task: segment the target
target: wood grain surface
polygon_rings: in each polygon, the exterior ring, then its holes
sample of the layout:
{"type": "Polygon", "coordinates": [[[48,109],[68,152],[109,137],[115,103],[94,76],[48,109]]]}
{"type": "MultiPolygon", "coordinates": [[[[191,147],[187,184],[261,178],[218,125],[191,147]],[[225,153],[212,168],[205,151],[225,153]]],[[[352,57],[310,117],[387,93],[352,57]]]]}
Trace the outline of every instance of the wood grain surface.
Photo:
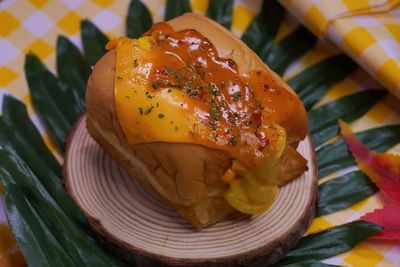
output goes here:
{"type": "Polygon", "coordinates": [[[315,204],[317,196],[317,180],[314,150],[309,138],[300,143],[298,150],[308,161],[309,170],[301,177],[281,188],[276,201],[268,211],[258,216],[250,216],[238,213],[231,218],[200,231],[196,230],[174,211],[162,203],[113,161],[87,133],[84,115],[78,122],[68,138],[64,167],[64,183],[70,195],[80,207],[87,217],[94,230],[107,247],[120,257],[139,266],[163,266],[167,265],[180,266],[263,266],[274,263],[284,256],[300,239],[315,214],[315,204]]]}

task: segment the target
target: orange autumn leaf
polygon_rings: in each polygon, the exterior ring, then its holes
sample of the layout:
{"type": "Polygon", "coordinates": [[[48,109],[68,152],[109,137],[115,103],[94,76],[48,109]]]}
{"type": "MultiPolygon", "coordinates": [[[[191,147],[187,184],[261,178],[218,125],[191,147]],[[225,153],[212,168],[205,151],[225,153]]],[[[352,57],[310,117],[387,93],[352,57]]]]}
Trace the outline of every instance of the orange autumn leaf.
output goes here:
{"type": "Polygon", "coordinates": [[[343,138],[348,147],[348,148],[355,159],[361,171],[365,173],[381,190],[385,195],[395,202],[400,203],[400,158],[399,156],[383,153],[376,153],[365,146],[356,136],[345,122],[339,120],[339,124],[343,138]]]}
{"type": "Polygon", "coordinates": [[[5,224],[0,224],[0,258],[1,258],[3,254],[7,252],[11,247],[15,246],[16,242],[14,237],[12,233],[10,228],[5,224]]]}
{"type": "MultiPolygon", "coordinates": [[[[365,146],[354,134],[348,125],[339,119],[339,124],[343,138],[360,169],[362,171],[376,184],[387,197],[396,202],[400,203],[400,157],[394,155],[383,153],[376,153],[365,146]]],[[[361,217],[361,219],[378,224],[384,227],[382,231],[373,236],[374,239],[395,240],[400,240],[400,205],[396,204],[388,204],[381,209],[377,209],[361,217]]]]}
{"type": "Polygon", "coordinates": [[[14,237],[8,225],[7,226],[4,210],[3,196],[0,193],[0,267],[26,267],[27,265],[24,260],[23,256],[21,252],[18,248],[14,237]]]}
{"type": "Polygon", "coordinates": [[[0,257],[0,267],[27,267],[27,265],[21,252],[22,251],[16,250],[15,252],[11,252],[3,255],[0,257]]]}

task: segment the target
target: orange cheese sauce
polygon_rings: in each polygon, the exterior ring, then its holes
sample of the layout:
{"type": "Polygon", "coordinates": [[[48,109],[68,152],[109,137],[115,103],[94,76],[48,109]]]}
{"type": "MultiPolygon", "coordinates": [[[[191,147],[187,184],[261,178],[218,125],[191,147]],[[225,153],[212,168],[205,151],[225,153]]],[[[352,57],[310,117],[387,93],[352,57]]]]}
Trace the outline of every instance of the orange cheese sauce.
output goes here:
{"type": "Polygon", "coordinates": [[[195,30],[174,31],[167,23],[156,23],[145,36],[139,39],[120,38],[112,41],[107,45],[107,49],[116,48],[117,57],[115,83],[115,96],[116,112],[122,129],[129,143],[133,144],[155,142],[172,142],[199,144],[208,147],[226,151],[247,166],[262,166],[264,158],[279,157],[286,144],[286,131],[281,125],[296,116],[291,105],[295,97],[285,89],[279,87],[272,77],[263,72],[239,73],[238,66],[233,60],[220,58],[216,49],[207,39],[195,30]]]}

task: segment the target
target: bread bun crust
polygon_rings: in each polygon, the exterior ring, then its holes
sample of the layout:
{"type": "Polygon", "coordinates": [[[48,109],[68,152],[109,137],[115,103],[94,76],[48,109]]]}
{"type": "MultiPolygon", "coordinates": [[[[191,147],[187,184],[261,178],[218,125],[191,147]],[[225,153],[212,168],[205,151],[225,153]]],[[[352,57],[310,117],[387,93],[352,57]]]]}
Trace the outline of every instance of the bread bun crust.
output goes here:
{"type": "MultiPolygon", "coordinates": [[[[159,196],[162,200],[182,214],[193,225],[199,229],[221,220],[236,211],[224,200],[223,194],[229,186],[220,178],[231,165],[232,157],[226,152],[194,144],[164,143],[159,142],[133,145],[128,143],[125,137],[117,118],[114,94],[114,87],[116,56],[114,49],[107,52],[96,64],[89,79],[86,93],[87,117],[86,122],[89,133],[102,147],[114,159],[132,176],[138,179],[150,190],[159,196]]],[[[295,121],[282,121],[282,126],[287,130],[288,144],[296,146],[299,141],[305,138],[307,131],[307,117],[303,105],[291,88],[275,73],[259,59],[255,53],[222,26],[203,16],[191,13],[187,13],[168,22],[174,30],[195,29],[208,38],[217,49],[220,56],[233,59],[238,65],[240,74],[254,70],[258,70],[269,73],[279,87],[291,92],[297,100],[295,108],[299,111],[295,121]]]]}
{"type": "Polygon", "coordinates": [[[86,121],[89,134],[95,139],[98,144],[132,176],[138,179],[151,191],[157,195],[166,203],[177,210],[190,222],[199,229],[220,220],[227,215],[234,212],[233,208],[226,202],[222,195],[223,191],[227,189],[227,185],[220,178],[231,163],[230,156],[224,152],[197,145],[187,144],[154,143],[131,145],[126,140],[118,122],[115,110],[114,94],[115,50],[111,50],[94,66],[92,74],[89,79],[86,98],[87,108],[87,117],[86,121]],[[207,214],[200,215],[196,214],[196,206],[202,207],[207,206],[207,214]],[[204,217],[203,222],[199,221],[199,217],[204,217]],[[221,192],[212,192],[219,188],[221,192]]]}

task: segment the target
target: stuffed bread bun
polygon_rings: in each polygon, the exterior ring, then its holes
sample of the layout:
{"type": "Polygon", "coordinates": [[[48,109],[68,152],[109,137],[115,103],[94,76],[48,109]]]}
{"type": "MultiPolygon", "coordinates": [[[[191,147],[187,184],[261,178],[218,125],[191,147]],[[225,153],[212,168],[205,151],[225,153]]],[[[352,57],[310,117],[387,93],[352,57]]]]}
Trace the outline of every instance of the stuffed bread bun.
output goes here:
{"type": "Polygon", "coordinates": [[[200,229],[223,219],[237,211],[249,214],[259,214],[267,210],[273,202],[280,187],[301,175],[307,168],[307,162],[296,150],[297,145],[307,135],[307,118],[305,109],[298,97],[284,81],[258,58],[245,44],[220,25],[201,15],[188,13],[164,23],[157,23],[142,37],[137,39],[121,38],[111,41],[107,45],[108,52],[97,62],[89,79],[86,98],[87,108],[87,130],[96,142],[134,178],[140,180],[145,186],[178,212],[195,227],[200,229]]]}

